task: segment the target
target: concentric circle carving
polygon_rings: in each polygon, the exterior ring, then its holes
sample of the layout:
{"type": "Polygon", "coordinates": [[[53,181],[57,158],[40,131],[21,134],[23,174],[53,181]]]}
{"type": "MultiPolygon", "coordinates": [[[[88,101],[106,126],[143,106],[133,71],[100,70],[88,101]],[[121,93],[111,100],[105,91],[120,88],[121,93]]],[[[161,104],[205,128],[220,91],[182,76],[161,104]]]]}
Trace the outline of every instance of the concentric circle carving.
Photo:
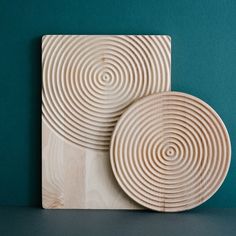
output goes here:
{"type": "Polygon", "coordinates": [[[46,36],[43,40],[42,46],[43,84],[43,118],[53,129],[67,140],[83,147],[102,150],[108,150],[113,129],[116,122],[125,109],[136,99],[157,92],[170,90],[170,38],[165,36],[60,36],[46,36]]]}
{"type": "Polygon", "coordinates": [[[159,211],[170,212],[181,211],[193,208],[204,202],[212,196],[219,188],[226,176],[229,167],[231,155],[231,149],[229,136],[225,127],[221,119],[211,107],[204,102],[197,98],[183,93],[175,92],[166,92],[152,95],[141,99],[129,107],[126,112],[122,115],[115,128],[111,142],[110,155],[113,172],[119,184],[126,194],[140,204],[148,208],[159,211]]]}

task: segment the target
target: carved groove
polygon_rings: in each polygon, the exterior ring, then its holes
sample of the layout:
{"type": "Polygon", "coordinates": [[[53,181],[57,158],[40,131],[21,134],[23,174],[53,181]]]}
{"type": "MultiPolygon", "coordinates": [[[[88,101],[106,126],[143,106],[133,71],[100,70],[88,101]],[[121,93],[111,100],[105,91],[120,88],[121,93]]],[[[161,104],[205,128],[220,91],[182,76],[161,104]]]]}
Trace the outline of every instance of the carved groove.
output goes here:
{"type": "Polygon", "coordinates": [[[167,36],[71,36],[54,35],[44,37],[42,44],[43,88],[42,101],[43,119],[59,134],[67,140],[83,147],[101,150],[108,150],[113,129],[116,122],[125,109],[136,99],[156,92],[167,91],[170,89],[170,38],[167,36]]]}
{"type": "Polygon", "coordinates": [[[138,203],[153,210],[169,212],[181,211],[193,208],[204,202],[212,196],[220,186],[225,178],[230,164],[231,152],[230,140],[226,129],[221,119],[211,107],[199,99],[195,97],[185,94],[176,92],[165,92],[146,97],[131,105],[126,112],[122,115],[115,128],[111,142],[110,156],[113,171],[119,184],[126,193],[129,196],[138,203]]]}

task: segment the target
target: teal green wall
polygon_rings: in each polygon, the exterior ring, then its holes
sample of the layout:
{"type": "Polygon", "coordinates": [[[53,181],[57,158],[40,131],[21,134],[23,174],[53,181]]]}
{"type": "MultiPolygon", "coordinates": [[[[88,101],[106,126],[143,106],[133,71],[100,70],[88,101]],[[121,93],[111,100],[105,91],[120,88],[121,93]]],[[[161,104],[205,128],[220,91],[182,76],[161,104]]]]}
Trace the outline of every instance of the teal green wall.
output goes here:
{"type": "Polygon", "coordinates": [[[231,166],[227,179],[216,195],[201,207],[236,207],[236,158],[234,150],[236,143],[236,1],[232,0],[115,0],[14,0],[0,0],[0,101],[1,105],[0,128],[0,205],[40,205],[41,199],[41,183],[40,179],[41,167],[41,135],[40,119],[41,107],[40,37],[45,34],[167,34],[172,36],[172,89],[193,94],[203,99],[217,111],[224,121],[230,133],[233,151],[231,166]]]}

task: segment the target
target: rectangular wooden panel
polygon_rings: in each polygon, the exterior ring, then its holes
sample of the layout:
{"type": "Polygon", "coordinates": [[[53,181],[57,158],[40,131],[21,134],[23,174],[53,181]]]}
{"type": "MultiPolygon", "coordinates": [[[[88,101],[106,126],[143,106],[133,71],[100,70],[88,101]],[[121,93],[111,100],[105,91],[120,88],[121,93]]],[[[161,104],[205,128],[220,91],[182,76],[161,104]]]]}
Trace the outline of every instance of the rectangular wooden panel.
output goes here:
{"type": "Polygon", "coordinates": [[[109,145],[112,132],[117,121],[128,106],[139,98],[153,93],[170,90],[171,44],[169,36],[115,35],[111,36],[107,35],[47,35],[42,38],[42,71],[43,77],[42,102],[42,204],[45,208],[105,209],[142,209],[125,195],[118,185],[111,170],[109,156],[109,145]]]}

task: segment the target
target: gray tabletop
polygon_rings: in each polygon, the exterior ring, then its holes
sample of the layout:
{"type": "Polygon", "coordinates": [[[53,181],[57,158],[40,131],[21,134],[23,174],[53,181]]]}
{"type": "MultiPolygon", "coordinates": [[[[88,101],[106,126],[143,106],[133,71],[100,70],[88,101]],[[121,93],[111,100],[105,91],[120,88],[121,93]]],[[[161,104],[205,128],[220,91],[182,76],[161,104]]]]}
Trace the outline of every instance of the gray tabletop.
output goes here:
{"type": "Polygon", "coordinates": [[[80,210],[45,210],[40,208],[18,207],[0,207],[0,236],[17,235],[28,235],[32,236],[43,235],[57,236],[76,235],[104,235],[117,235],[121,236],[128,235],[149,235],[162,235],[169,236],[182,235],[201,236],[205,235],[209,236],[214,235],[226,236],[228,235],[232,236],[236,234],[236,209],[212,209],[198,208],[191,211],[180,213],[160,213],[149,211],[138,211],[80,210]]]}

